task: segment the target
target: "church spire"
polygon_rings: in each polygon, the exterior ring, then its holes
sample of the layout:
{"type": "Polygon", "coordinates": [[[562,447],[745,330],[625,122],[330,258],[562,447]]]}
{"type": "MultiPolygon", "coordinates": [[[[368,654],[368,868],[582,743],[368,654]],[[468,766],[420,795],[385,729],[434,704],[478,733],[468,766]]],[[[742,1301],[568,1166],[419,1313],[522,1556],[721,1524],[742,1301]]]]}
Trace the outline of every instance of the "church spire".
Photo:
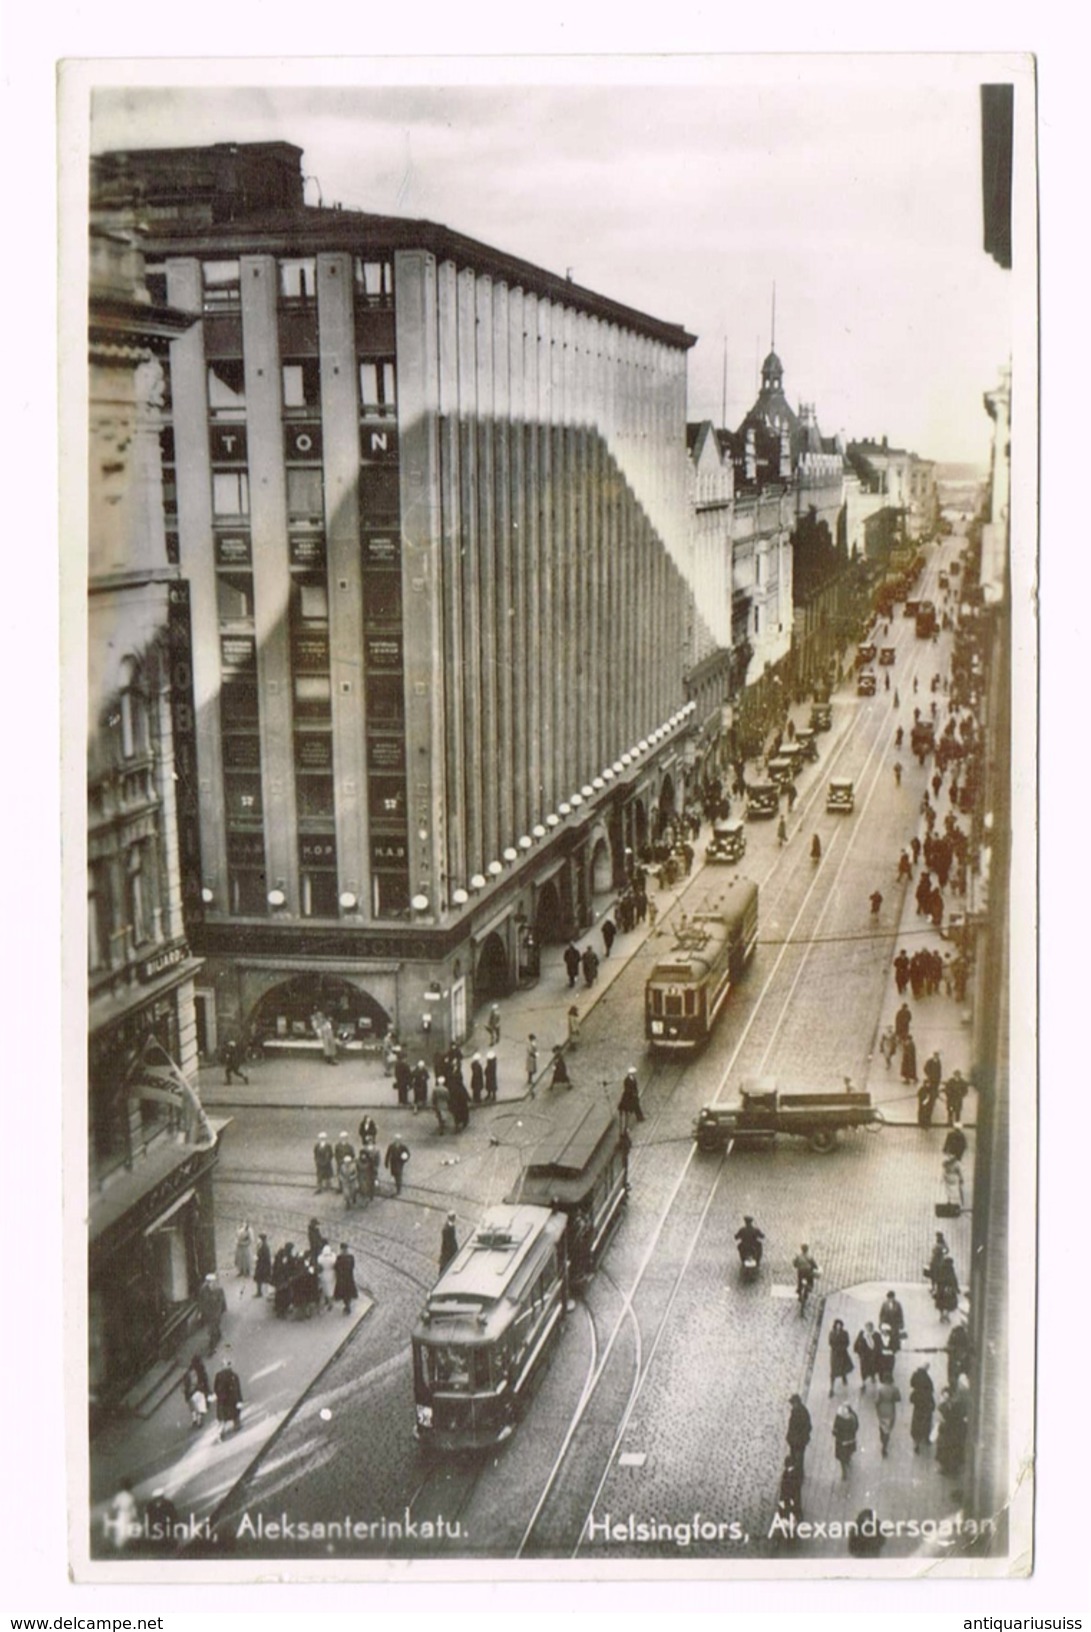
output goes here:
{"type": "Polygon", "coordinates": [[[776,310],[776,284],[774,279],[772,286],[771,317],[771,336],[770,351],[775,353],[775,332],[776,310]]]}

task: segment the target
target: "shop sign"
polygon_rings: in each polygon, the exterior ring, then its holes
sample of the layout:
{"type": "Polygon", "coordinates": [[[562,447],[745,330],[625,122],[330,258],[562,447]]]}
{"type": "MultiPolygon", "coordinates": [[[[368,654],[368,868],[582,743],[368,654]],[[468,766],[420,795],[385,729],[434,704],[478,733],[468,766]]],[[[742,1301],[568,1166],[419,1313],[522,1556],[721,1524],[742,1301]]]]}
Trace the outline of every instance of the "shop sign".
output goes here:
{"type": "Polygon", "coordinates": [[[384,771],[404,769],[404,740],[399,737],[371,737],[368,742],[368,759],[369,769],[384,771]]]}
{"type": "Polygon", "coordinates": [[[251,549],[249,535],[233,535],[217,534],[215,542],[217,565],[228,567],[251,564],[251,549]]]}
{"type": "Polygon", "coordinates": [[[386,421],[374,424],[365,423],[361,427],[361,462],[365,464],[385,464],[396,463],[398,456],[398,435],[396,427],[386,421]]]}
{"type": "Polygon", "coordinates": [[[367,661],[371,667],[388,669],[400,667],[402,655],[400,638],[390,637],[369,636],[367,642],[367,661]]]}
{"type": "Polygon", "coordinates": [[[187,942],[179,942],[137,965],[137,975],[139,980],[146,983],[156,979],[163,974],[187,961],[191,955],[187,942]]]}
{"type": "Polygon", "coordinates": [[[223,636],[221,640],[221,653],[223,666],[227,669],[237,670],[242,669],[252,669],[256,662],[256,648],[254,638],[249,636],[223,636]]]}
{"type": "Polygon", "coordinates": [[[367,567],[396,568],[400,565],[399,537],[387,532],[379,534],[368,534],[364,540],[364,562],[367,567]]]}
{"type": "Polygon", "coordinates": [[[323,448],[321,424],[316,422],[288,423],[284,428],[285,459],[290,462],[321,462],[323,448]]]}
{"type": "Polygon", "coordinates": [[[302,566],[323,566],[325,561],[325,542],[322,532],[303,535],[294,533],[290,535],[290,557],[293,565],[302,566]]]}
{"type": "Polygon", "coordinates": [[[299,838],[299,855],[301,867],[336,868],[336,840],[331,837],[308,836],[299,838]]]}
{"type": "Polygon", "coordinates": [[[374,870],[402,869],[408,864],[408,844],[404,839],[386,838],[373,838],[371,842],[371,865],[374,870]]]}
{"type": "Polygon", "coordinates": [[[248,455],[247,446],[247,431],[246,426],[230,425],[214,425],[210,427],[210,443],[211,459],[214,464],[231,464],[246,463],[248,455]]]}

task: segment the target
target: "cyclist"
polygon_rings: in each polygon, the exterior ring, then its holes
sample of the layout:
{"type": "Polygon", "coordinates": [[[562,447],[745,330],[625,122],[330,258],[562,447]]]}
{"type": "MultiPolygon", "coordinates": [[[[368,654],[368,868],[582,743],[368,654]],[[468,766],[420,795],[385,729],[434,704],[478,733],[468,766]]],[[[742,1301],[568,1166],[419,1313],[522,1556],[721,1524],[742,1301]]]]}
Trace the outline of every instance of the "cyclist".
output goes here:
{"type": "Polygon", "coordinates": [[[797,1277],[797,1293],[802,1309],[813,1288],[818,1269],[816,1261],[810,1252],[808,1244],[804,1243],[793,1262],[797,1277]]]}

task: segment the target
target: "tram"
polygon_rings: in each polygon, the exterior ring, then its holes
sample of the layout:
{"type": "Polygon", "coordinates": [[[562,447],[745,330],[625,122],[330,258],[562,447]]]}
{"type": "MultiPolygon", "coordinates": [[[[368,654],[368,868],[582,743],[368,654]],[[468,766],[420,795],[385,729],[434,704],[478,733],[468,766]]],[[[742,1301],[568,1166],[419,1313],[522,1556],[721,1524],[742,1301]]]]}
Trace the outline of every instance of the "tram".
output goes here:
{"type": "Polygon", "coordinates": [[[628,1141],[617,1116],[601,1101],[586,1105],[576,1105],[531,1152],[530,1159],[508,1203],[546,1205],[566,1216],[569,1278],[573,1290],[580,1290],[591,1278],[628,1195],[628,1141]]]}
{"type": "Polygon", "coordinates": [[[532,1205],[507,1204],[489,1209],[432,1290],[412,1334],[412,1344],[417,1441],[425,1452],[471,1451],[500,1443],[512,1434],[540,1368],[545,1364],[563,1327],[567,1298],[566,1218],[563,1213],[532,1205]]]}
{"type": "Polygon", "coordinates": [[[688,919],[683,915],[671,952],[653,967],[646,984],[645,999],[646,1038],[653,1049],[692,1050],[701,1046],[707,1039],[723,1005],[748,964],[756,946],[758,926],[758,889],[751,881],[737,877],[729,884],[725,895],[709,901],[688,919]]]}

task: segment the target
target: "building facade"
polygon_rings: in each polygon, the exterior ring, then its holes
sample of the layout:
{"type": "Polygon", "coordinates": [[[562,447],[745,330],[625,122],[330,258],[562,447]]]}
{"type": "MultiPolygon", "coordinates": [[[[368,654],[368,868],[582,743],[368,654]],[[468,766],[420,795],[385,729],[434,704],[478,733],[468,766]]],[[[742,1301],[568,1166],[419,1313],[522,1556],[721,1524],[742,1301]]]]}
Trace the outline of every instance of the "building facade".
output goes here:
{"type": "Polygon", "coordinates": [[[479,1002],[535,974],[538,945],[584,928],[667,815],[680,806],[692,770],[690,674],[716,643],[695,598],[685,445],[686,333],[434,224],[304,206],[298,148],[239,148],[110,155],[117,175],[143,187],[156,230],[147,252],[152,293],[195,320],[172,347],[167,530],[191,599],[200,829],[200,899],[191,926],[207,964],[196,1002],[206,1052],[228,1031],[258,1031],[272,1047],[302,1041],[316,1005],[333,1015],[349,1045],[366,1047],[393,1025],[407,1039],[464,1037],[479,1002]],[[202,179],[189,210],[186,166],[202,179]]]}
{"type": "Polygon", "coordinates": [[[149,303],[132,212],[97,185],[93,190],[89,354],[89,715],[87,723],[88,817],[87,821],[89,1042],[88,1075],[90,1387],[92,1410],[111,1405],[187,1326],[202,1273],[214,1262],[212,1178],[217,1142],[189,1080],[198,1056],[193,989],[201,968],[187,940],[183,908],[183,864],[196,865],[187,590],[166,551],[160,451],[168,346],[189,328],[190,317],[149,303]]]}

